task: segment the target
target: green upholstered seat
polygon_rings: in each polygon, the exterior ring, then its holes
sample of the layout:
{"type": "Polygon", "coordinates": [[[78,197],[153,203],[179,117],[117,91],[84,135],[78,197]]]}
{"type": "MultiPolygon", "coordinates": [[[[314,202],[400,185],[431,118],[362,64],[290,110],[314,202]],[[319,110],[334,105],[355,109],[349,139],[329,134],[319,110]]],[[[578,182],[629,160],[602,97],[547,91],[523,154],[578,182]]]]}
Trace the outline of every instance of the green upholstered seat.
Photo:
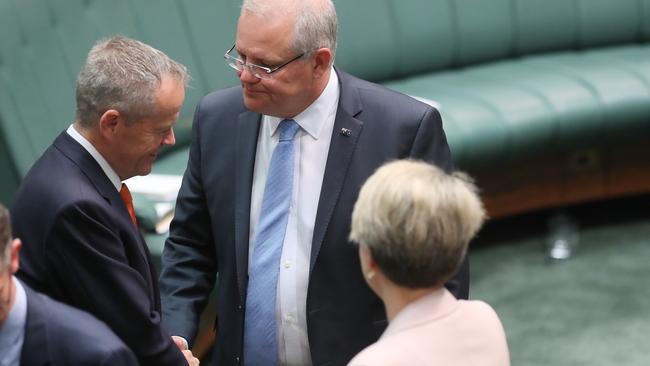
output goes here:
{"type": "Polygon", "coordinates": [[[438,72],[386,83],[390,87],[405,93],[436,101],[440,108],[454,158],[458,165],[468,168],[484,167],[512,160],[520,160],[555,150],[574,148],[592,144],[596,141],[600,144],[615,143],[642,132],[650,133],[650,45],[640,46],[614,47],[592,51],[538,55],[488,64],[456,71],[438,72]]]}
{"type": "MultiPolygon", "coordinates": [[[[552,152],[624,143],[628,139],[650,134],[650,0],[362,0],[336,2],[340,25],[336,64],[348,72],[438,105],[456,165],[471,172],[509,163],[524,162],[552,152]]],[[[188,66],[193,79],[176,129],[177,145],[160,156],[153,173],[181,175],[185,169],[193,110],[200,97],[215,89],[238,84],[234,73],[224,65],[222,55],[234,42],[240,0],[132,1],[72,0],[60,3],[35,0],[0,0],[0,168],[4,174],[0,186],[0,200],[9,201],[22,176],[53,139],[74,120],[74,79],[90,47],[97,39],[119,33],[148,42],[188,66]]],[[[158,202],[154,197],[135,194],[141,224],[150,233],[159,219],[158,202]]],[[[163,243],[152,236],[150,242],[163,243]]]]}

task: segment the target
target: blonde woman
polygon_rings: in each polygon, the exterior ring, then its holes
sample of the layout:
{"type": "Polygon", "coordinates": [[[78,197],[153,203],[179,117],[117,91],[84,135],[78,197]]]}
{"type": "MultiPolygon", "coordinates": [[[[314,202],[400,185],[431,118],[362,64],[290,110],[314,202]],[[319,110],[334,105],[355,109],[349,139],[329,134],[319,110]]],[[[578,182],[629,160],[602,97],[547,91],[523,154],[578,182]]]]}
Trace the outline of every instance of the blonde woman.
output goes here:
{"type": "Polygon", "coordinates": [[[482,225],[485,214],[474,185],[464,175],[457,173],[450,175],[436,167],[422,162],[410,161],[395,161],[382,166],[364,184],[354,208],[352,220],[351,240],[359,244],[359,253],[362,270],[368,284],[384,303],[389,325],[379,340],[362,351],[348,365],[367,365],[509,365],[509,354],[503,327],[495,311],[487,304],[481,301],[457,300],[442,284],[455,273],[466,254],[468,243],[482,225]]]}

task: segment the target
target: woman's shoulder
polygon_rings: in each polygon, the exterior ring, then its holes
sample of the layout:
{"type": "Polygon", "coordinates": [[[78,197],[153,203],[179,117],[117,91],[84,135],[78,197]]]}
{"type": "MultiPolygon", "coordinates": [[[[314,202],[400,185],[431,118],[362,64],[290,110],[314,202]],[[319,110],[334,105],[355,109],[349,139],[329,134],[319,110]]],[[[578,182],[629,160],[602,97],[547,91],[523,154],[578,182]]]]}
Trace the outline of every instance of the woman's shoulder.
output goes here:
{"type": "Polygon", "coordinates": [[[418,364],[417,362],[413,363],[411,359],[415,354],[405,350],[409,346],[403,343],[403,339],[400,337],[390,337],[385,339],[382,339],[364,349],[351,360],[348,366],[401,366],[407,364],[418,364]]]}
{"type": "Polygon", "coordinates": [[[473,319],[481,319],[490,320],[499,319],[498,314],[492,306],[486,302],[481,300],[459,300],[459,308],[462,313],[464,318],[470,317],[473,319]]]}

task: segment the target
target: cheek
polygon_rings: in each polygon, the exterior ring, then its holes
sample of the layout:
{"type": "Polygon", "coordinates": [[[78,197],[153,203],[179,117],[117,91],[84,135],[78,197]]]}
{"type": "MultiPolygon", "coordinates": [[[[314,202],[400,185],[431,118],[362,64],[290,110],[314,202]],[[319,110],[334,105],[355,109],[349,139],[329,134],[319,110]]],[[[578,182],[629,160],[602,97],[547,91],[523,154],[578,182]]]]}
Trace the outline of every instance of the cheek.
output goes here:
{"type": "Polygon", "coordinates": [[[273,82],[266,85],[266,90],[272,99],[281,99],[289,97],[294,94],[298,89],[296,84],[283,79],[278,80],[273,80],[273,82]]]}
{"type": "Polygon", "coordinates": [[[140,145],[138,148],[143,152],[150,152],[155,151],[160,147],[162,143],[164,138],[159,134],[154,134],[156,135],[150,135],[141,141],[140,145]]]}

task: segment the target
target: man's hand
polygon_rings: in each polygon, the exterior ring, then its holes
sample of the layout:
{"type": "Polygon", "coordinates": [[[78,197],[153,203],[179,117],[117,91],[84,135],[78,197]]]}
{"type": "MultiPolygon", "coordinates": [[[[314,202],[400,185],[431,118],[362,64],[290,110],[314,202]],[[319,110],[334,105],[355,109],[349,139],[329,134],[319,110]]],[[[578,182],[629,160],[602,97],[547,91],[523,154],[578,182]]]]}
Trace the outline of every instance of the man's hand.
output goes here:
{"type": "Polygon", "coordinates": [[[178,336],[171,336],[172,340],[181,351],[185,351],[188,350],[188,344],[186,340],[182,337],[178,336]]]}
{"type": "Polygon", "coordinates": [[[189,350],[183,350],[182,352],[185,357],[187,361],[189,366],[199,366],[200,362],[198,358],[194,357],[191,351],[189,350]]]}
{"type": "Polygon", "coordinates": [[[190,366],[198,366],[200,362],[198,358],[194,357],[192,353],[188,348],[188,344],[186,340],[182,337],[176,336],[171,336],[172,339],[175,345],[181,350],[187,361],[190,366]]]}

